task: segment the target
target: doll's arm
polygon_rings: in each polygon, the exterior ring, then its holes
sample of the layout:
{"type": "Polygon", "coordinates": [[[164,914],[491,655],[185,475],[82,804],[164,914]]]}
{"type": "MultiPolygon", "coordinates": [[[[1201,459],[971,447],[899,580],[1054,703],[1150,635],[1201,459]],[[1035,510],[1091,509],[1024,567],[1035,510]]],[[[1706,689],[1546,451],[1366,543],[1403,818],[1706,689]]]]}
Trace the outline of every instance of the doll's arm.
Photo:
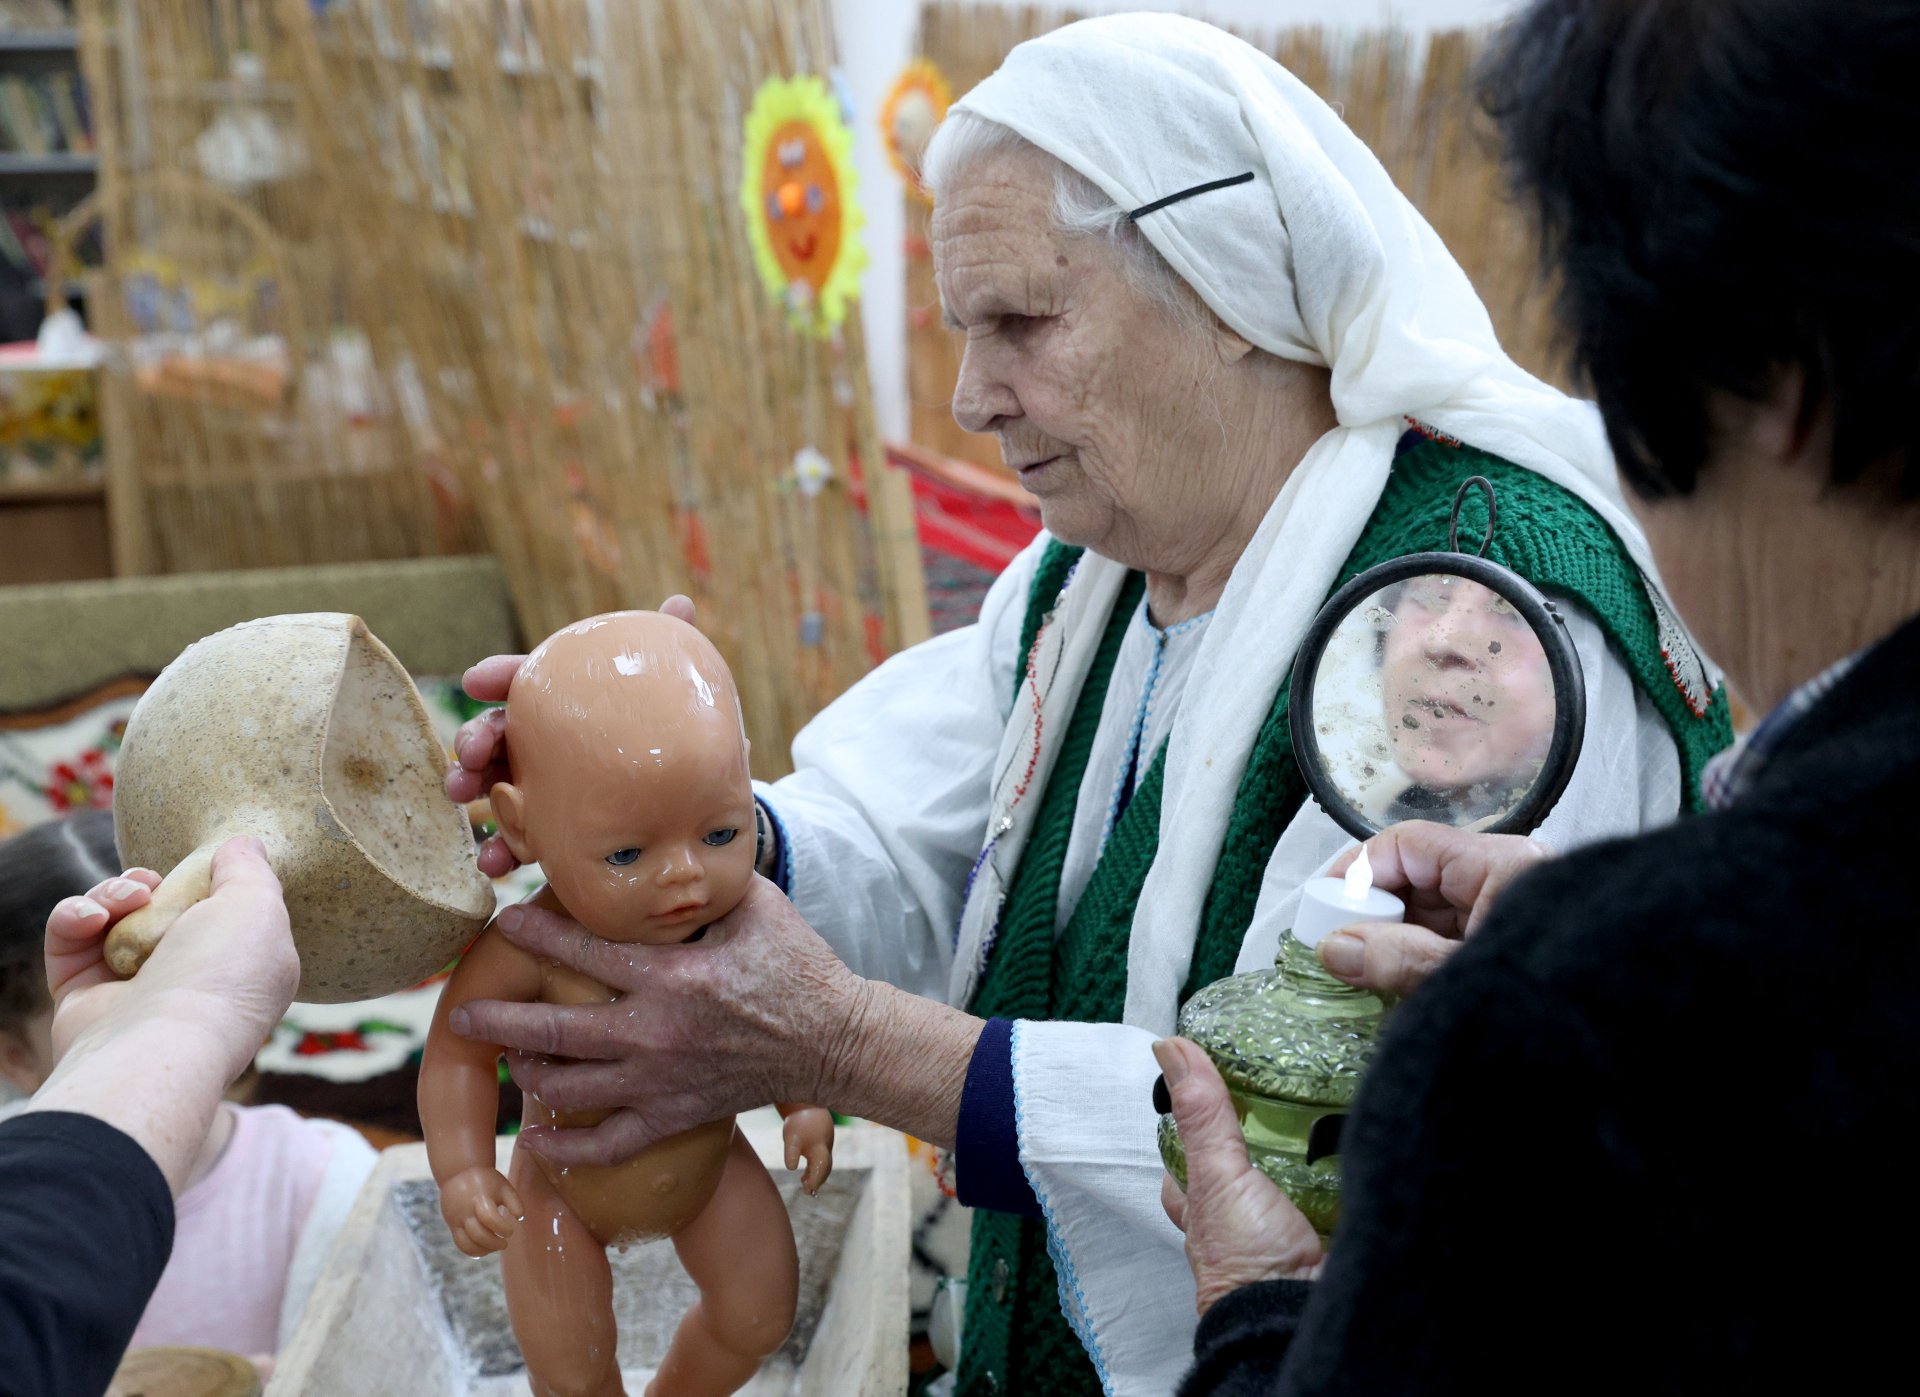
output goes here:
{"type": "Polygon", "coordinates": [[[452,1009],[473,999],[497,999],[524,1002],[537,998],[540,986],[539,965],[490,925],[461,961],[436,1006],[423,1056],[417,1098],[432,1173],[441,1190],[443,1215],[458,1247],[473,1256],[503,1248],[522,1212],[521,1200],[495,1166],[495,1126],[499,1100],[498,1064],[502,1051],[498,1045],[470,1040],[453,1033],[448,1023],[452,1009]]]}
{"type": "Polygon", "coordinates": [[[783,1135],[786,1167],[790,1170],[798,1168],[803,1157],[807,1161],[801,1187],[810,1195],[816,1194],[831,1173],[835,1128],[833,1114],[825,1108],[798,1103],[777,1103],[776,1108],[784,1118],[783,1135]]]}

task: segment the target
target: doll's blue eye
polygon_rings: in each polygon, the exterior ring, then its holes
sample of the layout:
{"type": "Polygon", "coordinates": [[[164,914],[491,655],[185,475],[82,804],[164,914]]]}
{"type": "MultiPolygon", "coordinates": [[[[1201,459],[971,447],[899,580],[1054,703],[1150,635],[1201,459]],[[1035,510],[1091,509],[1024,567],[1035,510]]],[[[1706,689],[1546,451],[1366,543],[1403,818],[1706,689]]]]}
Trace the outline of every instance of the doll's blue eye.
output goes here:
{"type": "Polygon", "coordinates": [[[704,838],[704,843],[709,846],[716,847],[722,847],[732,842],[738,832],[736,828],[725,828],[710,832],[704,838]]]}
{"type": "Polygon", "coordinates": [[[809,212],[816,214],[820,213],[824,207],[824,192],[818,184],[810,184],[807,189],[806,196],[806,206],[809,212]]]}
{"type": "Polygon", "coordinates": [[[615,852],[606,856],[606,862],[612,866],[621,867],[630,865],[637,860],[641,852],[640,848],[627,848],[615,852]]]}

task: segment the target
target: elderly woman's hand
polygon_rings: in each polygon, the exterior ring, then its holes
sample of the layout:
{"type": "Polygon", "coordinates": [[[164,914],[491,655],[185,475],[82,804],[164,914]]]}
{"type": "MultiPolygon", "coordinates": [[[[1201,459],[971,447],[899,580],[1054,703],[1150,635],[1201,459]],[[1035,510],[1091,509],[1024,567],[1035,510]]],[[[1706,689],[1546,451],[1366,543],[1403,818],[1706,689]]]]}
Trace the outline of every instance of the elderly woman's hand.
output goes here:
{"type": "Polygon", "coordinates": [[[1162,1200],[1170,1219],[1186,1233],[1186,1252],[1196,1280],[1198,1309],[1202,1314],[1232,1290],[1263,1280],[1316,1278],[1325,1256],[1314,1228],[1288,1196],[1252,1165],[1224,1080],[1203,1050],[1186,1039],[1174,1038],[1155,1043],[1153,1050],[1167,1085],[1187,1160],[1187,1186],[1184,1194],[1170,1174],[1163,1179],[1162,1200]]]}
{"type": "Polygon", "coordinates": [[[565,918],[525,905],[503,911],[497,924],[509,940],[537,957],[568,965],[617,992],[611,1004],[572,1006],[475,1001],[453,1010],[448,1023],[455,1033],[508,1048],[510,1071],[521,1088],[555,1111],[611,1111],[599,1126],[581,1130],[527,1129],[519,1139],[557,1165],[605,1165],[622,1161],[668,1136],[726,1115],[775,1102],[817,1103],[890,1124],[936,1143],[950,1143],[967,1066],[982,1023],[938,1003],[854,975],[774,885],[756,876],[740,904],[696,942],[659,946],[605,941],[565,918]]]}
{"type": "MultiPolygon", "coordinates": [[[[511,779],[503,750],[506,717],[505,708],[494,707],[461,725],[454,740],[456,763],[444,782],[448,796],[455,804],[464,805],[487,798],[494,785],[511,779]]],[[[504,704],[513,678],[526,656],[518,654],[493,655],[471,667],[463,677],[463,687],[470,697],[483,703],[504,704]]],[[[483,841],[478,852],[477,865],[486,876],[498,878],[512,872],[519,863],[497,834],[483,841]]],[[[694,625],[696,617],[694,602],[677,593],[663,601],[658,610],[694,625]]]]}
{"type": "Polygon", "coordinates": [[[514,1081],[555,1111],[612,1110],[613,1114],[591,1131],[524,1130],[520,1139],[555,1163],[605,1165],[630,1157],[658,1140],[727,1114],[777,1101],[828,1102],[840,1056],[854,1035],[868,986],[848,969],[769,882],[755,877],[740,905],[695,943],[652,945],[604,941],[567,919],[525,904],[502,912],[497,924],[508,939],[541,959],[559,961],[606,985],[620,996],[612,1004],[568,1007],[478,1000],[453,1011],[449,1022],[455,1033],[507,1047],[514,1081]]]}
{"type": "MultiPolygon", "coordinates": [[[[1366,844],[1375,885],[1406,899],[1409,922],[1361,924],[1338,931],[1320,944],[1318,955],[1328,971],[1347,983],[1392,997],[1404,996],[1420,985],[1481,924],[1501,892],[1519,875],[1554,855],[1544,842],[1525,837],[1477,833],[1425,821],[1400,824],[1375,836],[1366,844]]],[[[1357,849],[1334,862],[1331,873],[1343,874],[1357,856],[1357,849]]]]}

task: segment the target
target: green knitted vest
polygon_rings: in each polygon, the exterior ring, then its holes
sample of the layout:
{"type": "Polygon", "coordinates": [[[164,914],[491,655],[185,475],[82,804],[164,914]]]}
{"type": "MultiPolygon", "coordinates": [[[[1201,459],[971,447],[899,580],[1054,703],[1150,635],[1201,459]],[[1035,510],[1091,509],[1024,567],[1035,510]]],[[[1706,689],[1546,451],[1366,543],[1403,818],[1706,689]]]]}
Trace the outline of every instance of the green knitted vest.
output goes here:
{"type": "MultiPolygon", "coordinates": [[[[1372,566],[1412,553],[1446,548],[1454,495],[1466,477],[1484,474],[1496,488],[1500,523],[1488,556],[1542,588],[1572,596],[1596,619],[1637,683],[1668,723],[1679,749],[1688,808],[1698,809],[1698,782],[1705,761],[1732,740],[1724,689],[1696,716],[1663,655],[1658,620],[1637,569],[1611,530],[1581,501],[1529,471],[1446,439],[1427,439],[1398,455],[1387,489],[1330,591],[1372,566]]],[[[998,934],[971,1011],[986,1018],[1116,1022],[1123,1012],[1129,930],[1140,891],[1157,850],[1165,750],[1155,752],[1066,926],[1056,937],[1059,887],[1076,802],[1120,645],[1145,583],[1134,573],[1115,604],[1041,801],[1032,834],[1008,891],[998,934]]],[[[1078,1288],[1070,1269],[1056,1268],[1044,1224],[984,1210],[974,1215],[958,1393],[970,1397],[998,1394],[1098,1394],[1102,1388],[1092,1360],[1061,1309],[1062,1289],[1078,1288]]],[[[1287,687],[1283,685],[1251,751],[1204,911],[1183,998],[1233,970],[1273,847],[1307,794],[1290,746],[1287,687]]],[[[1055,543],[1046,550],[1032,586],[1022,639],[1027,654],[1081,551],[1055,543]]],[[[1462,510],[1461,537],[1480,538],[1486,509],[1477,491],[1462,510]]]]}

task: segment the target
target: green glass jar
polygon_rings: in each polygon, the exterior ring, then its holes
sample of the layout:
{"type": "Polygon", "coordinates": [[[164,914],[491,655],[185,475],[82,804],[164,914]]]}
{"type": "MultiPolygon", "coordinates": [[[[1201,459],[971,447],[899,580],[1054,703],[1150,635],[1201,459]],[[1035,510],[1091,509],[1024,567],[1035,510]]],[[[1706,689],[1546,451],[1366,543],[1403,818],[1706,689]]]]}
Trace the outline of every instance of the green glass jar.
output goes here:
{"type": "MultiPolygon", "coordinates": [[[[1376,995],[1344,984],[1324,971],[1314,950],[1288,932],[1283,935],[1274,968],[1219,980],[1196,993],[1179,1015],[1178,1032],[1206,1050],[1226,1081],[1254,1164],[1292,1199],[1324,1239],[1332,1233],[1338,1221],[1340,1201],[1339,1126],[1373,1052],[1386,1007],[1376,995]]],[[[1184,1189],[1187,1158],[1173,1117],[1169,1114],[1160,1117],[1157,1140],[1166,1166],[1184,1189]]]]}

